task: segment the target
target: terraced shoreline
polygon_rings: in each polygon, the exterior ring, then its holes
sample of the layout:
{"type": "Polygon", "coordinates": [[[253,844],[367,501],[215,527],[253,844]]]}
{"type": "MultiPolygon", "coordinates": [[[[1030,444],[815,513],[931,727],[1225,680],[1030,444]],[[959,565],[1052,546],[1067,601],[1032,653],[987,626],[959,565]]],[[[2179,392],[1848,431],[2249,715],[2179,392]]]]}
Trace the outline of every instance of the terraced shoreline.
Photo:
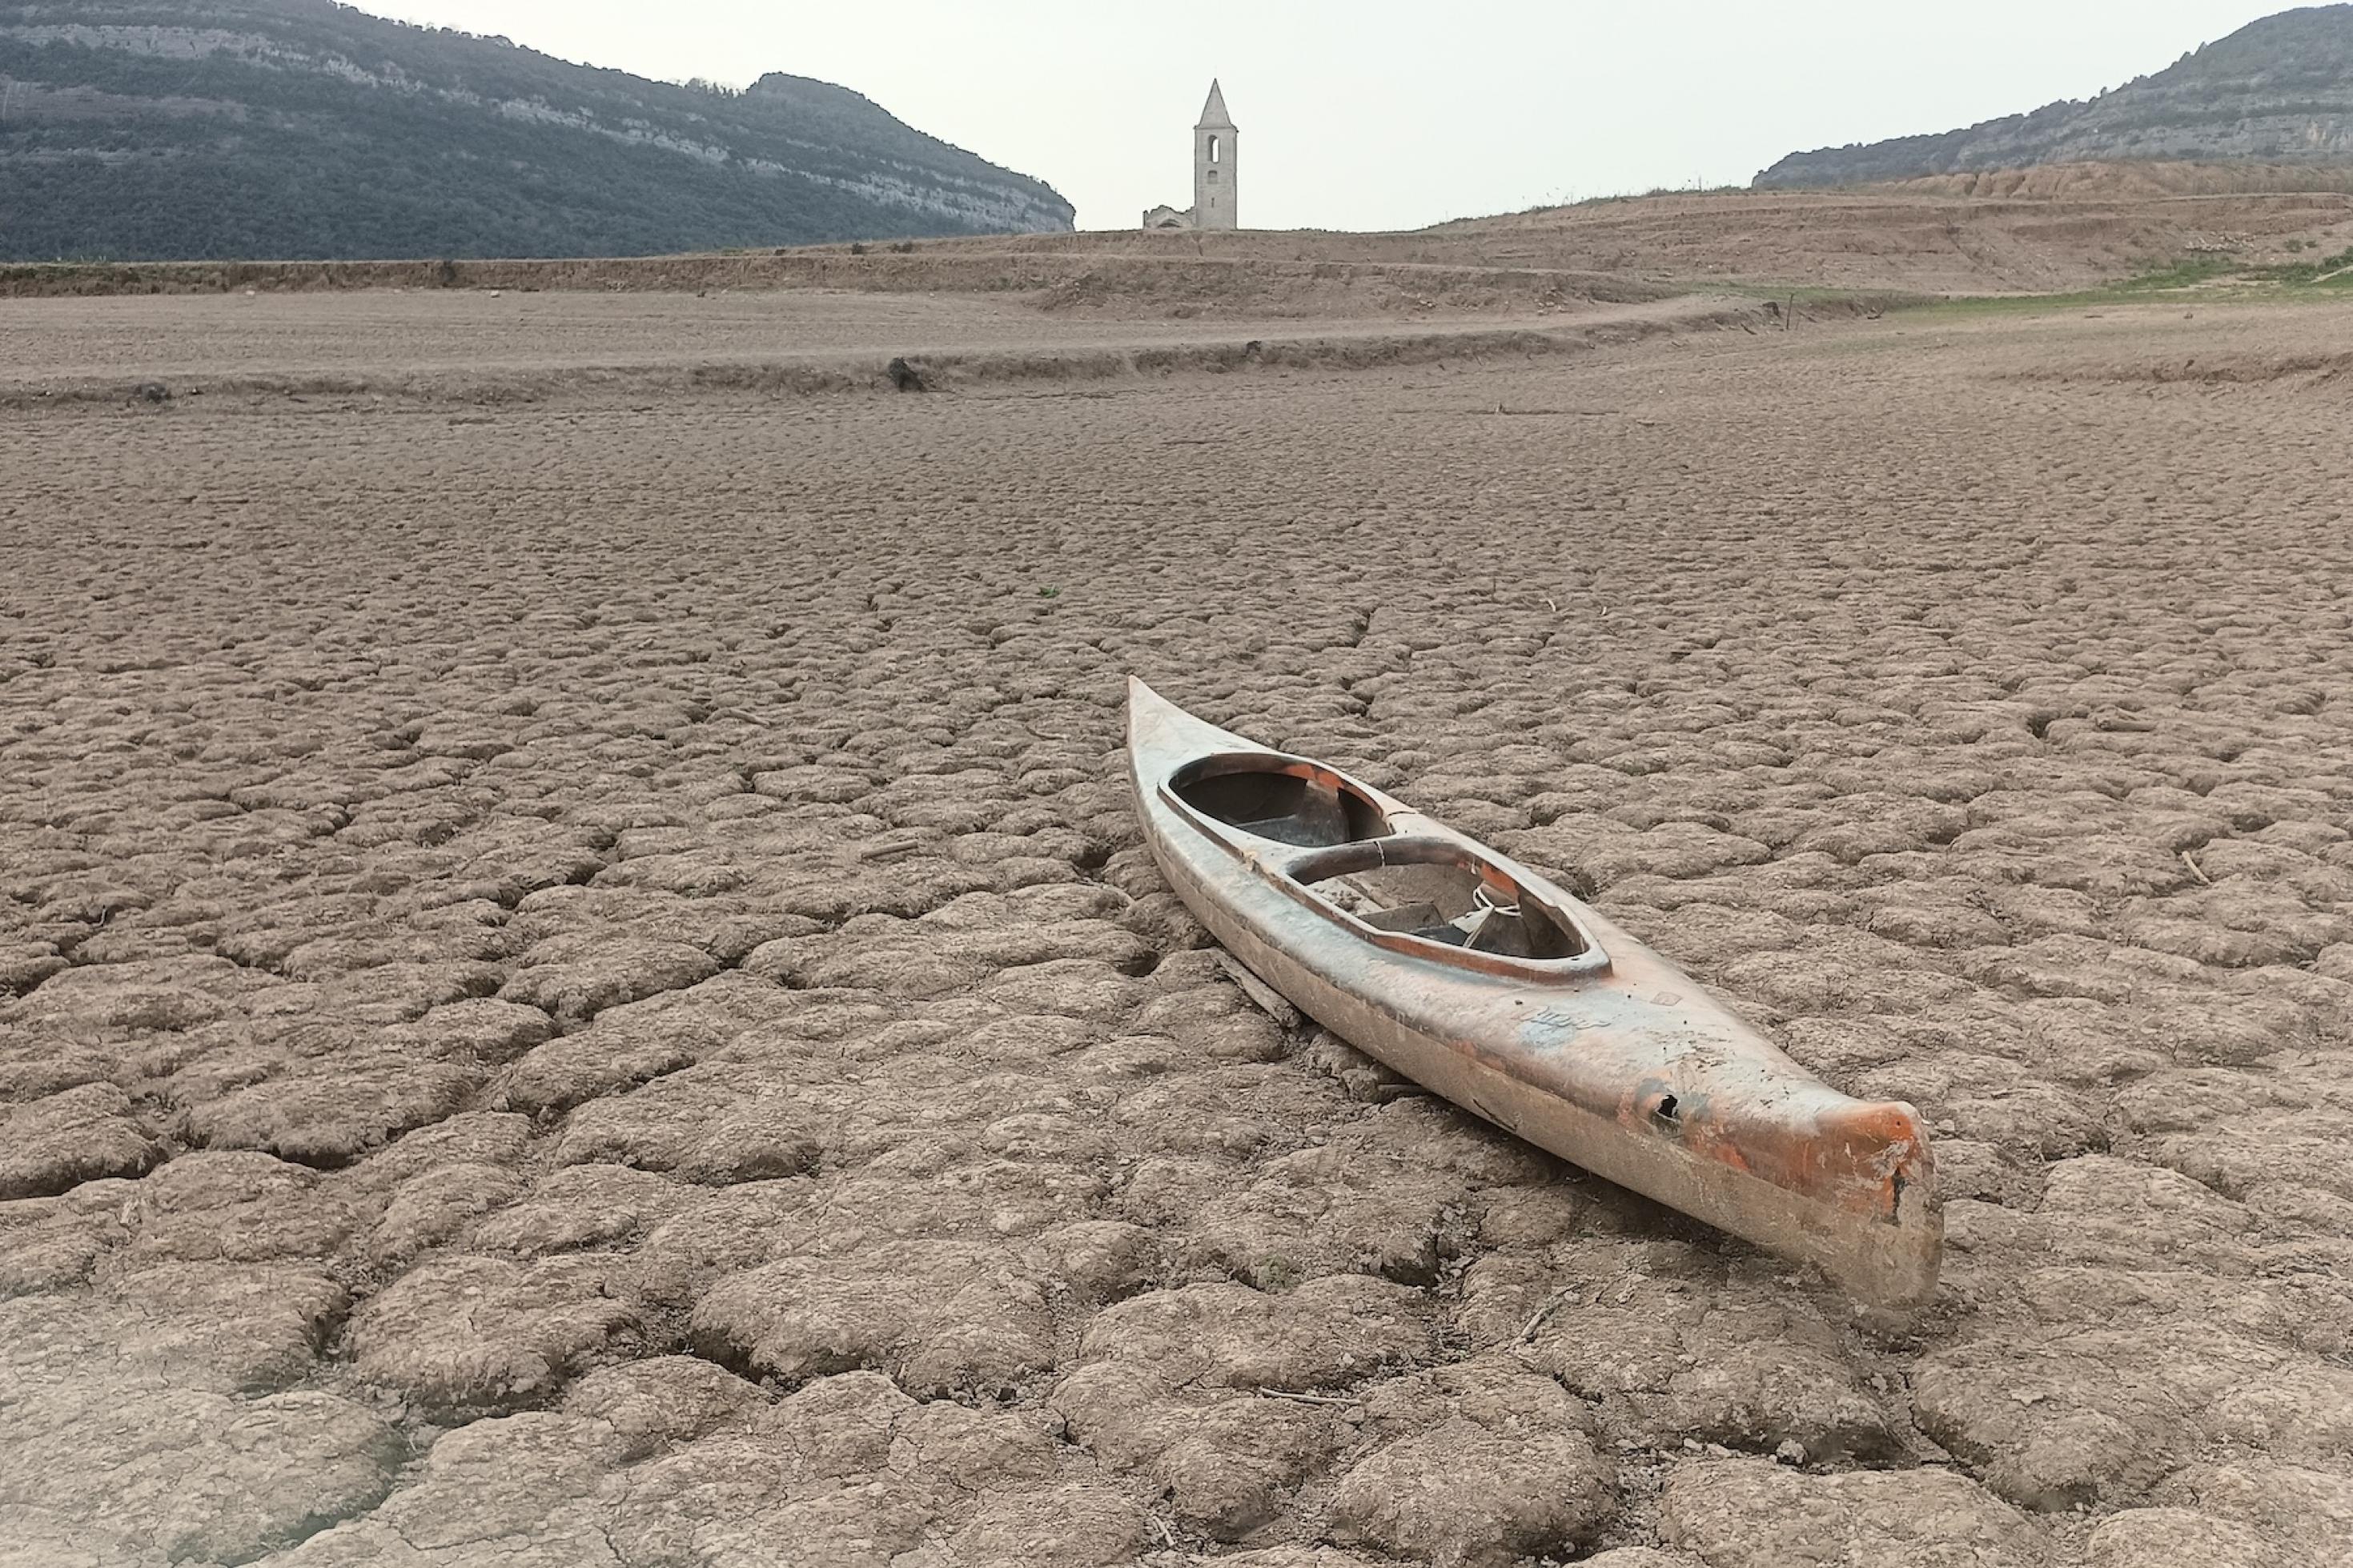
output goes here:
{"type": "MultiPolygon", "coordinates": [[[[0,460],[0,1549],[37,1563],[746,1564],[1604,1563],[1615,1568],[2330,1563],[2353,1520],[2353,858],[2342,406],[2353,317],[2267,306],[1661,332],[1559,353],[963,384],[950,395],[785,396],[754,385],[603,385],[581,368],[739,331],[709,300],[648,294],[617,315],[496,326],[470,363],[508,353],[550,389],[524,403],[296,393],[12,407],[0,460]],[[1141,854],[1118,758],[1129,671],[1215,721],[1342,764],[1581,889],[1845,1089],[1911,1099],[1935,1121],[1952,1241],[1944,1295],[1915,1320],[1870,1314],[1783,1265],[1539,1155],[1249,1003],[1141,854]]],[[[226,301],[17,301],[4,323],[12,364],[213,378],[254,334],[176,311],[226,301]]],[[[377,296],[317,296],[243,367],[256,375],[474,374],[377,296]]],[[[1050,357],[1069,335],[982,301],[877,318],[777,295],[769,328],[846,362],[952,342],[1050,357]]]]}
{"type": "MultiPolygon", "coordinates": [[[[835,290],[645,298],[596,294],[409,293],[392,289],[350,296],[53,300],[19,303],[0,327],[0,407],[141,401],[142,386],[179,399],[345,398],[386,405],[575,404],[712,392],[796,396],[898,391],[892,362],[913,368],[912,390],[952,391],[1012,384],[1112,382],[1183,374],[1313,371],[1571,354],[1659,334],[1778,328],[1780,306],[1731,295],[1678,296],[1630,304],[1578,304],[1520,316],[1372,320],[1195,319],[1104,321],[1048,317],[1023,304],[965,296],[900,298],[835,290]]],[[[1846,304],[1807,308],[1810,316],[1831,319],[1859,313],[1846,304]]]]}

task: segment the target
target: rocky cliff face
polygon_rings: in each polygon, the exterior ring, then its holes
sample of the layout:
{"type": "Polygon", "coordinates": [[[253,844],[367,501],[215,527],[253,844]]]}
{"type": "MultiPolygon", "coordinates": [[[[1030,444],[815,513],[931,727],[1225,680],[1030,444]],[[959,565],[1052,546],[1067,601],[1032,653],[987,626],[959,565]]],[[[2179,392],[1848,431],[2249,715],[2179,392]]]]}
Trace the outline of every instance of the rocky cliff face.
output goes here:
{"type": "Polygon", "coordinates": [[[1070,230],[1074,210],[1049,186],[913,130],[855,91],[807,79],[772,74],[746,92],[667,84],[568,64],[501,40],[390,22],[321,0],[0,0],[0,259],[616,255],[934,235],[1070,230]]]}
{"type": "Polygon", "coordinates": [[[2353,163],[2353,5],[2335,5],[2282,12],[2189,54],[2168,69],[2083,101],[2065,101],[1949,132],[1794,153],[1756,176],[1757,187],[1824,186],[2088,160],[2139,159],[2353,163]]]}

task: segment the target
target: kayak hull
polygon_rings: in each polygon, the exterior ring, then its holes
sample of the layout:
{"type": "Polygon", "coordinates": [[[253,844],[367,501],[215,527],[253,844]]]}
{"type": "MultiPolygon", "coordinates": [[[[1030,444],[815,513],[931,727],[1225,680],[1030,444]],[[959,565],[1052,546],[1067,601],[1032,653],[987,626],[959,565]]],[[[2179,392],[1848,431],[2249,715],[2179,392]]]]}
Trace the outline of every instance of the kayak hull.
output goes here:
{"type": "Polygon", "coordinates": [[[1145,840],[1174,892],[1231,954],[1316,1022],[1432,1091],[1564,1159],[1777,1253],[1819,1265],[1849,1291],[1881,1305],[1915,1306],[1935,1293],[1943,1230],[1927,1136],[1910,1105],[1854,1100],[1821,1083],[1656,953],[1549,881],[1335,769],[1264,748],[1198,720],[1131,681],[1130,761],[1145,840]],[[1444,913],[1467,881],[1471,904],[1451,925],[1444,913]]]}

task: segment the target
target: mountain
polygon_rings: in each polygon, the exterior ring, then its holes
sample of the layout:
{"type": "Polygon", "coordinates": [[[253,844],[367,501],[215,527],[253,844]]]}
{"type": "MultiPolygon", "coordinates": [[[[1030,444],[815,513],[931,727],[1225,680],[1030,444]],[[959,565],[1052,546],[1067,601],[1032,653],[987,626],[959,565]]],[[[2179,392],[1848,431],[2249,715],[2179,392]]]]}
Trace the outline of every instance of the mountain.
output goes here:
{"type": "Polygon", "coordinates": [[[771,74],[745,90],[660,83],[565,62],[496,39],[383,20],[327,0],[0,0],[0,259],[320,258],[630,255],[900,237],[1071,230],[1074,209],[1048,185],[913,130],[857,92],[814,79],[771,74]]]}
{"type": "Polygon", "coordinates": [[[2147,160],[2353,163],[2353,4],[2287,10],[2192,52],[2164,71],[2138,79],[2086,101],[2063,101],[1961,130],[1790,154],[1756,176],[1756,187],[1824,186],[2094,160],[2147,160]]]}

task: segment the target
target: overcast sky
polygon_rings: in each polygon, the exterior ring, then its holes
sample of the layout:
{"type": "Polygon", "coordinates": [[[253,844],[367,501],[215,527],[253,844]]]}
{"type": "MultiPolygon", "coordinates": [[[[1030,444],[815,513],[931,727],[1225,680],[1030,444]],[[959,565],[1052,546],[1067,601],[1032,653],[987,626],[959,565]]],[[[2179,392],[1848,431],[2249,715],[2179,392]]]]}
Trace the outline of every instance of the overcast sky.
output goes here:
{"type": "Polygon", "coordinates": [[[360,0],[363,10],[509,38],[565,58],[673,80],[700,76],[740,86],[772,69],[820,78],[860,90],[913,126],[1051,184],[1077,205],[1081,227],[1130,227],[1152,204],[1190,205],[1190,132],[1214,75],[1239,126],[1240,216],[1249,227],[1393,228],[1663,186],[1740,184],[1788,151],[1942,130],[2098,91],[2156,69],[2282,5],[2226,0],[1979,0],[1967,6],[1908,5],[1899,0],[1792,0],[1781,5],[1345,0],[360,0]]]}

